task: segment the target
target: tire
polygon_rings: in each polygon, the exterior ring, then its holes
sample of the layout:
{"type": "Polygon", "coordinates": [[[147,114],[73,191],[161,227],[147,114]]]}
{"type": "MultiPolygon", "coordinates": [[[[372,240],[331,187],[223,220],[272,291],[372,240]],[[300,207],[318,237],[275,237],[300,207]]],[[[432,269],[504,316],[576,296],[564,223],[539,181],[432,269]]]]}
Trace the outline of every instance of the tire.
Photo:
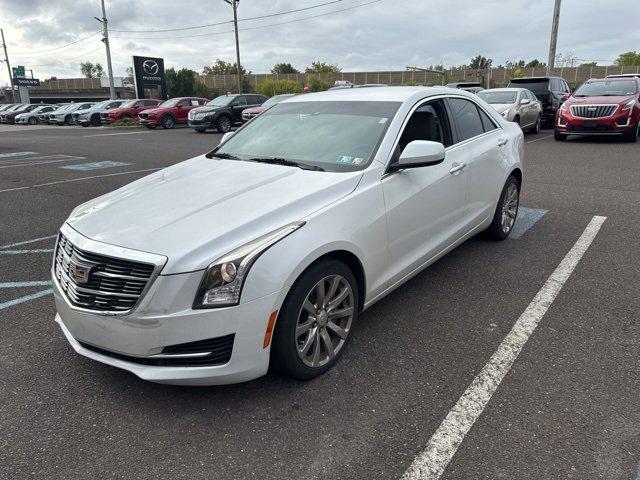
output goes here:
{"type": "Polygon", "coordinates": [[[519,205],[519,201],[520,185],[515,176],[511,175],[507,180],[502,190],[494,215],[491,225],[487,229],[484,233],[487,238],[498,241],[505,240],[510,234],[516,221],[519,205]]]}
{"type": "Polygon", "coordinates": [[[156,128],[156,125],[154,124],[147,124],[146,127],[147,128],[152,130],[156,128]]]}
{"type": "Polygon", "coordinates": [[[632,143],[636,143],[638,140],[639,135],[640,137],[640,119],[637,127],[630,132],[623,134],[623,139],[628,142],[632,143]]]}
{"type": "Polygon", "coordinates": [[[317,263],[308,268],[296,281],[289,292],[283,304],[276,324],[271,351],[271,358],[274,367],[282,374],[301,380],[309,380],[325,373],[339,360],[349,342],[351,329],[358,316],[358,286],[354,274],[343,262],[329,259],[317,263]],[[326,296],[339,302],[332,308],[329,300],[329,308],[320,306],[319,285],[323,285],[326,296]],[[310,317],[316,314],[318,306],[323,312],[315,318],[310,317]],[[342,316],[334,316],[336,311],[347,312],[342,316]],[[331,350],[326,346],[331,344],[331,350]]]}
{"type": "Polygon", "coordinates": [[[517,115],[516,115],[513,120],[513,122],[519,125],[520,125],[520,117],[517,115]]]}
{"type": "Polygon", "coordinates": [[[71,115],[69,115],[65,116],[62,126],[63,125],[70,125],[71,123],[71,115]]]}
{"type": "Polygon", "coordinates": [[[160,123],[163,129],[172,129],[175,125],[175,118],[171,115],[165,114],[161,119],[160,123]]]}
{"type": "Polygon", "coordinates": [[[535,134],[539,134],[541,129],[541,117],[542,116],[538,115],[535,124],[529,130],[530,133],[535,134]]]}
{"type": "Polygon", "coordinates": [[[37,118],[33,117],[29,117],[28,122],[29,125],[36,125],[38,122],[37,118]]]}
{"type": "Polygon", "coordinates": [[[219,134],[220,133],[226,133],[230,130],[232,125],[231,118],[227,115],[221,115],[216,121],[216,128],[219,134]]]}
{"type": "MultiPolygon", "coordinates": [[[[91,116],[90,121],[91,125],[95,127],[96,126],[100,126],[101,124],[100,114],[93,114],[95,115],[91,116]]],[[[86,124],[83,124],[83,126],[86,126],[86,124]]]]}
{"type": "Polygon", "coordinates": [[[566,141],[568,136],[557,132],[554,132],[554,140],[557,141],[566,141]]]}

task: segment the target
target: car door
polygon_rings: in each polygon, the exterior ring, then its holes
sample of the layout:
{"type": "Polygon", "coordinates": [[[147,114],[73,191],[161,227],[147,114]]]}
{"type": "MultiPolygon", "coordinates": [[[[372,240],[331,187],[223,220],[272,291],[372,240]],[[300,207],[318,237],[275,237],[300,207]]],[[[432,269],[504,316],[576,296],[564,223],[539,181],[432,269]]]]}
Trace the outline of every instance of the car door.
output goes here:
{"type": "Polygon", "coordinates": [[[385,201],[388,228],[389,286],[423,264],[459,238],[464,229],[465,197],[467,174],[464,168],[464,151],[452,146],[454,137],[444,99],[436,99],[424,102],[416,107],[406,120],[401,134],[397,140],[390,163],[394,163],[408,143],[414,140],[428,140],[440,142],[447,148],[444,162],[436,165],[394,171],[383,176],[381,180],[385,201]]]}
{"type": "Polygon", "coordinates": [[[186,123],[189,110],[197,106],[197,100],[195,99],[182,99],[177,104],[175,109],[173,109],[178,123],[186,123]]]}
{"type": "Polygon", "coordinates": [[[519,97],[518,101],[522,112],[522,116],[521,127],[527,127],[531,125],[535,122],[536,116],[536,108],[535,104],[528,95],[526,90],[521,90],[519,93],[519,97]],[[522,101],[528,101],[523,104],[522,101]]]}
{"type": "Polygon", "coordinates": [[[233,123],[237,123],[241,122],[241,116],[244,109],[248,108],[247,96],[241,95],[234,100],[231,106],[233,118],[233,123]]]}
{"type": "Polygon", "coordinates": [[[470,99],[466,98],[449,98],[449,103],[457,134],[457,143],[451,148],[459,149],[459,153],[465,160],[467,175],[467,191],[465,201],[466,208],[465,215],[465,223],[472,228],[480,224],[494,213],[497,200],[502,187],[501,183],[504,175],[505,149],[508,145],[508,138],[498,125],[484,109],[470,99]]]}

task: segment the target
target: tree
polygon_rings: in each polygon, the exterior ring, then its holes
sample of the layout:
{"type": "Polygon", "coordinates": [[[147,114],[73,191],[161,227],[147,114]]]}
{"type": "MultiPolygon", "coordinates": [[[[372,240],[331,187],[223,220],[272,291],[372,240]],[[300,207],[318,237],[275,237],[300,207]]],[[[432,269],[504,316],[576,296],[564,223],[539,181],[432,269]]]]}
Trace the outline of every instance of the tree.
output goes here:
{"type": "Polygon", "coordinates": [[[82,75],[87,78],[96,78],[100,77],[104,75],[104,70],[101,64],[99,63],[94,64],[89,61],[85,61],[87,62],[80,63],[80,67],[82,75]]]}
{"type": "Polygon", "coordinates": [[[527,68],[546,68],[546,63],[542,62],[541,61],[537,59],[533,59],[524,66],[527,68]]]}
{"type": "Polygon", "coordinates": [[[291,63],[278,63],[271,69],[271,73],[274,74],[295,74],[300,73],[296,68],[291,65],[291,63]]]}
{"type": "Polygon", "coordinates": [[[125,72],[128,77],[133,77],[134,73],[133,71],[133,67],[129,66],[130,67],[126,67],[125,72]]]}
{"type": "Polygon", "coordinates": [[[583,67],[593,67],[597,66],[597,62],[593,61],[591,62],[582,63],[578,66],[583,67]]]}
{"type": "Polygon", "coordinates": [[[619,55],[617,59],[615,60],[615,64],[619,66],[635,66],[640,65],[640,52],[633,51],[629,51],[619,55]]]}
{"type": "Polygon", "coordinates": [[[576,66],[578,62],[577,58],[573,52],[567,52],[556,55],[555,64],[556,67],[572,67],[576,66]]]}
{"type": "MultiPolygon", "coordinates": [[[[237,72],[237,63],[232,63],[219,59],[217,59],[212,66],[205,66],[202,73],[205,75],[235,75],[237,72]]],[[[240,66],[240,70],[241,76],[251,72],[247,72],[244,67],[240,66]]]]}
{"type": "Polygon", "coordinates": [[[469,67],[472,69],[485,69],[491,67],[492,61],[492,59],[489,59],[481,55],[478,55],[471,60],[469,67]]]}
{"type": "Polygon", "coordinates": [[[167,91],[169,97],[193,96],[196,90],[197,74],[196,72],[190,69],[184,68],[177,70],[174,68],[170,68],[165,71],[165,79],[167,91]]]}
{"type": "Polygon", "coordinates": [[[525,67],[525,62],[524,60],[520,60],[518,61],[507,61],[505,64],[506,68],[511,69],[520,69],[525,67]]]}
{"type": "Polygon", "coordinates": [[[336,73],[341,72],[341,68],[337,65],[327,63],[319,61],[314,61],[316,62],[312,62],[311,66],[305,69],[305,73],[336,73]]]}

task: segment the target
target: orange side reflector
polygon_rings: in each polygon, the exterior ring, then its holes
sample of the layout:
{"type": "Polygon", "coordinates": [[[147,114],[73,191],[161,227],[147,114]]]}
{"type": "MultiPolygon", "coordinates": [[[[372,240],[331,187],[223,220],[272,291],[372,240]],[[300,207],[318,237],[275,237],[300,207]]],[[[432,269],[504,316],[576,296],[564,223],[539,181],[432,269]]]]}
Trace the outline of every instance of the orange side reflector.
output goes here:
{"type": "Polygon", "coordinates": [[[273,331],[276,321],[278,313],[277,309],[271,313],[265,333],[263,344],[263,348],[267,348],[271,342],[273,331]]]}

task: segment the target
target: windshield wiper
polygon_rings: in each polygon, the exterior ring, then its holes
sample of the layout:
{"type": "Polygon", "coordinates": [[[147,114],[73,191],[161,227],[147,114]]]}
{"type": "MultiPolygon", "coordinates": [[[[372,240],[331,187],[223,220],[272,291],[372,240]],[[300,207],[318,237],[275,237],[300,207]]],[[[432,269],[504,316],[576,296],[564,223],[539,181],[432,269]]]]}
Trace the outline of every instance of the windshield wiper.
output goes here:
{"type": "Polygon", "coordinates": [[[322,171],[326,171],[322,167],[311,165],[290,160],[284,158],[276,157],[254,157],[247,160],[252,161],[263,163],[279,165],[297,167],[305,170],[322,171]]]}
{"type": "Polygon", "coordinates": [[[211,152],[204,155],[208,158],[212,158],[214,157],[222,159],[241,160],[240,158],[234,155],[226,153],[221,153],[211,152]]]}

